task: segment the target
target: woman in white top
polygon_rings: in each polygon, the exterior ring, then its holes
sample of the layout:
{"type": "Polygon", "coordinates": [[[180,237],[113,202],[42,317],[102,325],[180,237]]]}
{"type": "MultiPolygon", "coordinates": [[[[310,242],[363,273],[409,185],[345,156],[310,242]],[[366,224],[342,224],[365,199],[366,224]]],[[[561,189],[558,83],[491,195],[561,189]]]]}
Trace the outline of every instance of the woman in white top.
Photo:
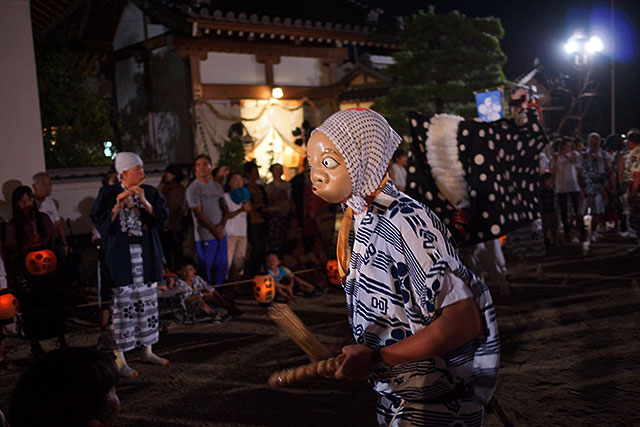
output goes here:
{"type": "Polygon", "coordinates": [[[406,152],[401,149],[397,149],[393,155],[391,164],[389,170],[389,174],[394,184],[399,191],[404,192],[406,187],[407,172],[406,168],[408,161],[408,156],[406,152]]]}
{"type": "Polygon", "coordinates": [[[241,173],[235,172],[229,176],[228,185],[229,191],[224,194],[226,205],[227,203],[228,213],[226,217],[225,232],[227,239],[228,262],[229,280],[237,280],[242,275],[244,266],[247,247],[247,217],[246,212],[251,211],[251,206],[250,202],[246,201],[235,203],[230,196],[231,192],[239,188],[243,187],[244,183],[241,173]]]}
{"type": "Polygon", "coordinates": [[[569,138],[565,138],[560,142],[557,153],[555,153],[551,163],[551,172],[554,177],[554,187],[561,213],[561,217],[564,229],[565,238],[569,238],[571,225],[568,219],[567,202],[570,199],[574,213],[577,217],[578,223],[578,227],[582,227],[582,218],[578,215],[580,203],[580,196],[583,191],[580,181],[580,172],[582,168],[582,157],[580,153],[575,150],[574,142],[569,138]]]}

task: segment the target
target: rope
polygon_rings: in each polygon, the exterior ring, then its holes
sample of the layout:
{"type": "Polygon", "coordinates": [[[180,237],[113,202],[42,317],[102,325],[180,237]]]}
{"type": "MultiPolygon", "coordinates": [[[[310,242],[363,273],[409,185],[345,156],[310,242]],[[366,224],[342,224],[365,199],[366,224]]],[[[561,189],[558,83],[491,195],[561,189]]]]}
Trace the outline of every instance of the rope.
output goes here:
{"type": "MultiPolygon", "coordinates": [[[[103,305],[107,305],[112,304],[113,300],[102,301],[99,292],[98,297],[100,301],[70,306],[52,308],[44,310],[31,311],[22,313],[18,315],[29,315],[50,313],[95,307],[100,307],[103,305]]],[[[248,284],[249,283],[253,283],[253,279],[245,279],[216,285],[212,285],[209,287],[215,289],[224,287],[248,284]]],[[[315,271],[315,269],[311,268],[293,272],[293,274],[301,274],[315,271]]],[[[169,296],[175,296],[187,292],[183,291],[173,291],[169,296]]]]}

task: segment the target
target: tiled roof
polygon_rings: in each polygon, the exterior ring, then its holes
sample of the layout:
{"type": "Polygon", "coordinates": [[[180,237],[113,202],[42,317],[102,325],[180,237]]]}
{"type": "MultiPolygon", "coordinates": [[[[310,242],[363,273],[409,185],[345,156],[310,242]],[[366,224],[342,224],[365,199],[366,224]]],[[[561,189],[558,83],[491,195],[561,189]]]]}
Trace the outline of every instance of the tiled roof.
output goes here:
{"type": "Polygon", "coordinates": [[[36,34],[57,24],[71,13],[75,3],[75,0],[31,0],[30,4],[32,31],[36,34]]]}
{"type": "Polygon", "coordinates": [[[193,24],[192,37],[202,34],[247,36],[273,39],[276,35],[308,42],[330,42],[338,41],[391,47],[396,41],[388,35],[395,33],[397,20],[380,9],[373,9],[352,0],[326,0],[322,2],[308,2],[301,4],[299,0],[264,1],[202,0],[141,0],[136,3],[146,9],[163,10],[193,24]]]}

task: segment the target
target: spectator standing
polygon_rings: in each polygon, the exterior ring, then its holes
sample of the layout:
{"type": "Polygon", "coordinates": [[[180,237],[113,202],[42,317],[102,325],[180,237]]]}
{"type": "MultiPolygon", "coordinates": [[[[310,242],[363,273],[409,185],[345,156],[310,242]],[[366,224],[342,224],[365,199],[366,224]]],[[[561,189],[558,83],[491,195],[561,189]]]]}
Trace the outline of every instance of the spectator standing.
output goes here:
{"type": "MultiPolygon", "coordinates": [[[[105,304],[104,301],[111,301],[113,297],[112,287],[114,287],[110,277],[109,270],[106,266],[106,259],[100,234],[94,224],[92,231],[92,244],[98,248],[100,259],[98,270],[99,278],[98,285],[100,317],[100,334],[98,340],[97,347],[100,349],[116,351],[112,327],[111,311],[112,309],[111,304],[105,304]]],[[[114,185],[118,183],[118,175],[115,169],[110,169],[102,178],[101,182],[103,187],[114,185]]]]}
{"type": "Polygon", "coordinates": [[[306,156],[303,160],[303,170],[292,178],[290,182],[291,184],[291,192],[299,227],[302,227],[304,223],[304,199],[305,187],[311,187],[309,175],[309,166],[306,156]]]}
{"type": "Polygon", "coordinates": [[[542,184],[539,190],[539,197],[541,208],[541,216],[543,229],[545,236],[545,243],[547,246],[552,245],[555,243],[557,236],[558,223],[553,186],[553,177],[551,173],[547,172],[542,175],[542,184]]]}
{"type": "Polygon", "coordinates": [[[176,165],[169,165],[165,170],[158,189],[164,198],[169,210],[169,218],[161,232],[161,238],[166,264],[170,270],[175,271],[178,265],[179,260],[183,258],[182,247],[182,243],[184,239],[184,227],[183,220],[187,212],[185,189],[182,183],[184,176],[180,167],[176,165]]]}
{"type": "MultiPolygon", "coordinates": [[[[583,192],[579,179],[579,172],[582,168],[582,157],[580,153],[575,150],[573,141],[569,138],[564,138],[560,143],[558,147],[558,152],[554,154],[551,164],[551,172],[554,177],[554,187],[561,213],[561,217],[564,229],[565,240],[569,241],[570,237],[571,224],[569,220],[567,202],[571,201],[574,213],[578,218],[578,222],[581,229],[582,220],[579,209],[580,203],[580,193],[583,192]]],[[[574,237],[573,241],[577,243],[579,238],[574,237]]]]}
{"type": "Polygon", "coordinates": [[[121,152],[116,155],[115,168],[120,178],[117,184],[101,188],[90,215],[101,236],[105,262],[112,282],[114,298],[112,314],[116,348],[117,363],[120,375],[129,377],[138,376],[137,372],[128,366],[123,352],[139,347],[143,348],[142,361],[151,364],[166,365],[169,361],[154,354],[151,347],[159,340],[158,325],[157,283],[162,280],[163,255],[159,232],[168,217],[168,210],[162,196],[155,187],[143,184],[145,177],[143,163],[139,156],[131,152],[121,152]]]}
{"type": "MultiPolygon", "coordinates": [[[[6,355],[4,348],[4,342],[5,336],[3,331],[7,321],[0,320],[0,375],[3,375],[9,367],[9,362],[6,355]]],[[[0,239],[0,295],[2,295],[3,289],[6,290],[8,286],[6,271],[3,259],[4,255],[3,252],[3,248],[1,242],[2,239],[0,239]]],[[[0,427],[2,427],[1,418],[0,416],[0,427]]]]}
{"type": "Polygon", "coordinates": [[[269,231],[267,219],[267,210],[269,203],[266,191],[260,180],[257,163],[247,161],[244,165],[245,182],[250,194],[251,206],[251,210],[248,214],[249,219],[248,228],[248,238],[250,245],[250,258],[249,262],[250,274],[253,276],[259,272],[263,263],[266,254],[268,241],[267,235],[269,231]]]}
{"type": "MultiPolygon", "coordinates": [[[[626,189],[626,198],[629,208],[629,222],[632,229],[636,234],[636,242],[640,239],[640,148],[640,132],[632,132],[627,136],[627,141],[630,151],[627,155],[624,164],[623,184],[626,189]]],[[[640,244],[633,250],[639,250],[640,244]]]]}
{"type": "Polygon", "coordinates": [[[291,183],[282,180],[283,168],[281,164],[274,164],[269,168],[273,176],[273,181],[266,186],[266,194],[270,202],[269,209],[269,250],[277,252],[281,251],[285,242],[286,230],[289,222],[289,218],[294,209],[294,205],[291,195],[291,183]]]}
{"type": "Polygon", "coordinates": [[[583,156],[583,164],[584,192],[585,196],[582,214],[586,215],[589,209],[591,210],[592,220],[591,226],[593,231],[591,235],[592,241],[597,241],[597,235],[596,233],[598,224],[604,224],[605,198],[605,187],[613,188],[611,161],[608,154],[601,147],[601,136],[594,132],[588,135],[588,147],[583,156]]]}
{"type": "Polygon", "coordinates": [[[34,250],[48,249],[54,252],[57,258],[60,258],[60,246],[56,244],[56,230],[49,217],[38,211],[33,193],[29,187],[22,186],[15,189],[12,194],[12,202],[13,216],[7,226],[5,240],[7,254],[6,265],[10,285],[21,304],[23,331],[26,338],[30,340],[32,354],[39,355],[43,353],[39,340],[57,336],[59,345],[67,346],[64,334],[64,316],[60,310],[61,302],[59,267],[55,271],[39,275],[33,275],[26,266],[26,256],[34,250]]]}
{"type": "Polygon", "coordinates": [[[198,155],[194,165],[196,178],[188,187],[186,193],[187,201],[192,214],[194,226],[194,239],[196,243],[197,261],[198,272],[208,283],[217,284],[223,283],[227,274],[228,265],[227,254],[227,241],[224,231],[224,192],[222,186],[217,182],[213,180],[211,158],[206,155],[198,155]]]}
{"type": "Polygon", "coordinates": [[[52,181],[49,175],[44,172],[38,172],[32,178],[32,186],[35,198],[39,211],[48,215],[56,230],[57,235],[60,240],[63,252],[66,256],[68,254],[69,248],[66,238],[63,221],[59,215],[56,205],[51,197],[52,191],[52,181]]]}
{"type": "Polygon", "coordinates": [[[250,201],[242,201],[239,203],[234,202],[230,193],[242,187],[244,184],[241,173],[235,172],[230,174],[228,184],[229,192],[225,192],[224,196],[228,211],[227,220],[225,226],[225,234],[227,238],[228,268],[230,280],[235,281],[239,279],[243,273],[247,248],[247,212],[251,212],[251,206],[250,201]]]}
{"type": "Polygon", "coordinates": [[[406,167],[408,163],[408,156],[406,152],[402,149],[397,149],[394,153],[392,159],[391,165],[389,169],[389,174],[396,187],[399,191],[404,192],[406,187],[407,172],[406,167]]]}
{"type": "Polygon", "coordinates": [[[221,166],[216,168],[212,170],[212,176],[215,182],[216,182],[221,185],[220,186],[224,188],[226,186],[227,182],[230,173],[230,169],[228,165],[223,165],[221,166]]]}

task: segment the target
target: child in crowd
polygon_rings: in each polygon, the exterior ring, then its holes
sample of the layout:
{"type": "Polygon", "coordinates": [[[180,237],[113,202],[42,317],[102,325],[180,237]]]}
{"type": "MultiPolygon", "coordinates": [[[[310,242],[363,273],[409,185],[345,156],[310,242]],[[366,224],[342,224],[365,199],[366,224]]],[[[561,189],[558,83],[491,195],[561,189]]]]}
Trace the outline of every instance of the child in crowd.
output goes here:
{"type": "Polygon", "coordinates": [[[315,286],[295,275],[287,268],[280,265],[281,263],[279,256],[273,252],[266,254],[265,263],[267,267],[268,274],[274,277],[277,292],[279,296],[283,298],[287,304],[294,300],[294,294],[298,294],[309,297],[314,296],[318,296],[322,293],[317,291],[315,286]]]}
{"type": "Polygon", "coordinates": [[[553,175],[547,172],[542,175],[542,184],[540,187],[540,196],[539,196],[541,207],[543,229],[545,236],[545,243],[547,246],[555,244],[557,235],[558,225],[557,214],[555,206],[555,201],[553,185],[553,175]]]}
{"type": "MultiPolygon", "coordinates": [[[[173,314],[180,324],[189,321],[192,323],[195,317],[187,309],[182,297],[182,292],[178,290],[176,286],[177,274],[173,273],[165,266],[162,277],[162,281],[158,283],[158,306],[160,315],[167,314],[173,314]]],[[[160,330],[164,332],[168,331],[168,322],[161,319],[160,326],[160,330]]]]}
{"type": "Polygon", "coordinates": [[[37,360],[22,373],[12,394],[8,421],[12,427],[55,426],[113,426],[120,410],[120,403],[116,390],[119,380],[119,373],[112,355],[90,348],[60,348],[47,353],[41,358],[37,360]]]}
{"type": "Polygon", "coordinates": [[[191,259],[186,258],[183,262],[179,270],[179,278],[176,280],[175,289],[181,292],[181,297],[188,311],[196,315],[202,312],[211,317],[213,321],[219,322],[226,320],[231,316],[240,316],[243,312],[223,298],[220,294],[203,279],[196,274],[195,262],[191,259]],[[225,313],[218,309],[223,309],[227,312],[225,313]]]}

